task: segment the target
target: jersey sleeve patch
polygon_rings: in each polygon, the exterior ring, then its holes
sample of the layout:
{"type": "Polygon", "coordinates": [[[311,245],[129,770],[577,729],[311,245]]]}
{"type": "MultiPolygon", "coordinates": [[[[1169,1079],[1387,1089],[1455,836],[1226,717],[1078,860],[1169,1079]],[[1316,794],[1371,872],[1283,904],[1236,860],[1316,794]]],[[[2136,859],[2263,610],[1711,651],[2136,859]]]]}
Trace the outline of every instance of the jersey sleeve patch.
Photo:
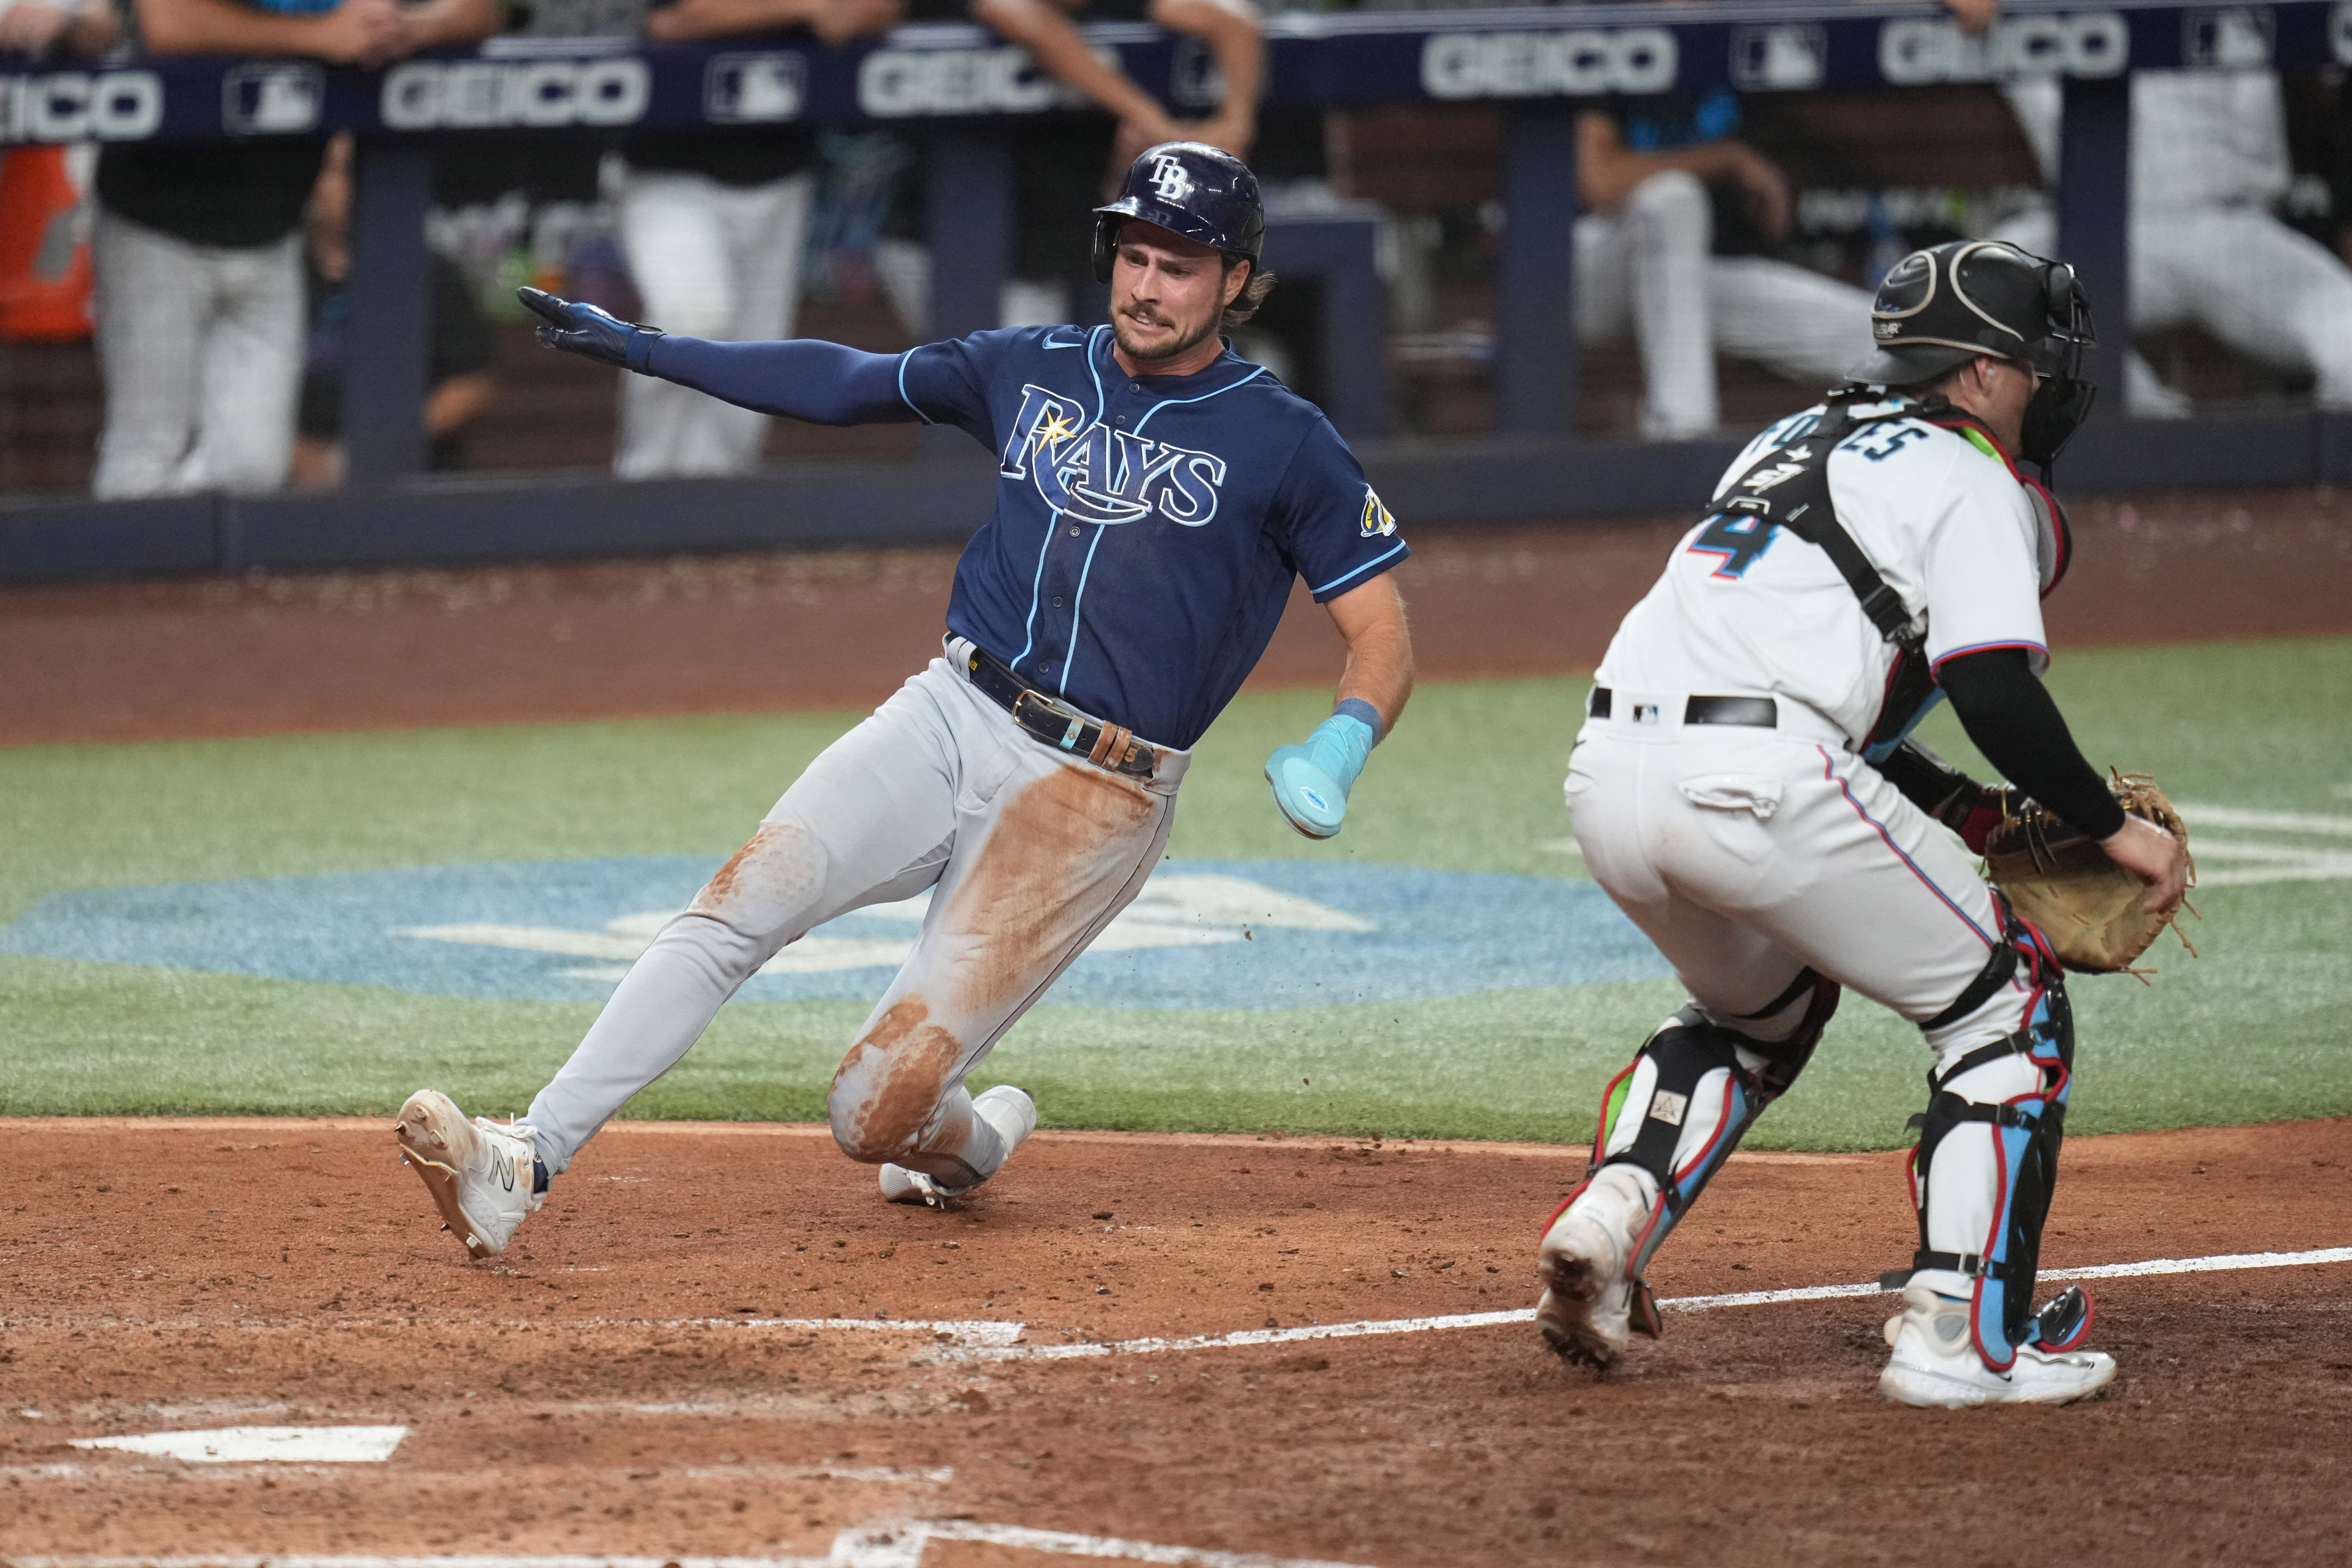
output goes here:
{"type": "Polygon", "coordinates": [[[1288,562],[1319,603],[1360,584],[1409,554],[1397,520],[1369,482],[1355,457],[1329,425],[1318,416],[1293,454],[1275,494],[1273,522],[1288,562]]]}

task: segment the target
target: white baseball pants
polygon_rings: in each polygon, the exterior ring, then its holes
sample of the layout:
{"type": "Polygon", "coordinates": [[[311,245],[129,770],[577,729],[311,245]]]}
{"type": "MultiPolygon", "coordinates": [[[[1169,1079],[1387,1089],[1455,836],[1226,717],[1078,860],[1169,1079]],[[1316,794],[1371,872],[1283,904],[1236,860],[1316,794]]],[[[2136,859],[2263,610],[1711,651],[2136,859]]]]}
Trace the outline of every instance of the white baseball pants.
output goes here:
{"type": "Polygon", "coordinates": [[[843,1058],[829,1092],[830,1122],[842,1151],[866,1163],[892,1162],[960,1188],[987,1178],[1008,1153],[996,1131],[973,1113],[964,1079],[1022,1015],[1140,890],[1161,855],[1189,753],[1160,747],[1156,777],[1147,783],[1099,769],[1031,738],[945,658],[937,660],[819,757],[781,798],[753,837],[638,958],[572,1056],[528,1110],[541,1159],[557,1173],[620,1106],[680,1060],[728,998],[783,946],[841,913],[934,889],[915,945],[843,1058]]]}
{"type": "Polygon", "coordinates": [[[1643,368],[1643,434],[1666,440],[1710,432],[1720,424],[1715,353],[1753,361],[1809,385],[1825,387],[1844,380],[1846,370],[1869,353],[1871,297],[1861,289],[1795,265],[1764,258],[1712,257],[1712,215],[1706,185],[1685,171],[1667,171],[1650,177],[1609,210],[1580,217],[1575,233],[1575,315],[1580,342],[1609,342],[1634,331],[1643,368]]]}
{"type": "MultiPolygon", "coordinates": [[[[2195,325],[2246,358],[2273,370],[2315,375],[2315,401],[2326,407],[2352,407],[2352,269],[2320,245],[2258,206],[2248,205],[2166,209],[2135,206],[2130,218],[2130,316],[2134,332],[2195,325]]],[[[2186,415],[2189,403],[2158,381],[2135,350],[2127,361],[2126,399],[2132,413],[2142,417],[2186,415]]],[[[2051,255],[2056,241],[2054,217],[2045,209],[2024,214],[2004,225],[1996,235],[2037,254],[2051,255]]]]}
{"type": "Polygon", "coordinates": [[[98,498],[111,499],[214,489],[254,491],[279,489],[289,475],[303,357],[305,296],[299,231],[264,247],[233,248],[194,245],[100,207],[93,235],[96,337],[105,386],[106,414],[92,489],[98,498]]]}
{"type": "Polygon", "coordinates": [[[2136,209],[2131,221],[2131,310],[2135,331],[2196,324],[2241,354],[2272,369],[2315,376],[2315,400],[2323,407],[2352,407],[2352,268],[2313,239],[2251,205],[2202,207],[2176,211],[2136,209]]]}
{"type": "MultiPolygon", "coordinates": [[[[625,177],[619,205],[622,236],[648,324],[678,334],[721,341],[760,341],[787,338],[793,332],[814,176],[805,173],[754,188],[729,186],[702,174],[632,169],[625,177]]],[[[740,474],[757,469],[770,418],[654,376],[624,372],[614,474],[621,479],[740,474]]]]}
{"type": "MultiPolygon", "coordinates": [[[[1943,1013],[1986,967],[2004,928],[1963,847],[1838,739],[1832,726],[1781,697],[1782,729],[1682,725],[1683,695],[1615,691],[1610,720],[1589,720],[1572,753],[1566,786],[1576,837],[1591,874],[1668,959],[1694,1001],[1717,1026],[1769,1042],[1788,1037],[1801,1019],[1802,1005],[1769,1018],[1756,1017],[1808,967],[1918,1024],[1943,1013]]],[[[1927,1246],[1959,1254],[1984,1250],[1999,1196],[2000,1170],[1990,1146],[1956,1138],[1932,1168],[1927,1246]]],[[[1926,1034],[1942,1065],[2021,1028],[2035,997],[2014,977],[1976,1009],[1926,1034]]],[[[1944,1086],[1974,1101],[1999,1102],[2040,1088],[2039,1069],[2014,1054],[1955,1076],[1944,1086]]],[[[1723,1086],[1703,1079],[1678,1144],[1676,1167],[1715,1138],[1723,1086]]],[[[1969,1283],[1959,1275],[1926,1270],[1920,1283],[1964,1296],[1969,1283]]],[[[1621,1116],[1608,1153],[1630,1147],[1643,1118],[1621,1116]]],[[[1648,1084],[1636,1078],[1629,1104],[1644,1104],[1648,1084]]]]}

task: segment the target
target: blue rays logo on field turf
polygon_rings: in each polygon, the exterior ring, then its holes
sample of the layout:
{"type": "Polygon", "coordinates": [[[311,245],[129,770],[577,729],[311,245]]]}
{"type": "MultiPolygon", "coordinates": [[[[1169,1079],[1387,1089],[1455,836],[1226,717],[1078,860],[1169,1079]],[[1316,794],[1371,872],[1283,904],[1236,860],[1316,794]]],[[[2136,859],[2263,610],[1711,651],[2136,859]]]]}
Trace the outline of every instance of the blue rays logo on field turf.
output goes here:
{"type": "MultiPolygon", "coordinates": [[[[62,959],[118,963],[488,999],[599,1000],[712,871],[712,861],[689,856],[558,862],[453,865],[53,893],[0,932],[0,951],[62,959]]],[[[1348,863],[1170,861],[1054,988],[1047,1004],[1152,1008],[1277,1008],[1661,977],[1669,970],[1593,884],[1538,877],[1348,863]]],[[[924,921],[929,895],[845,914],[780,952],[741,992],[748,1000],[872,1000],[911,949],[924,921]]]]}

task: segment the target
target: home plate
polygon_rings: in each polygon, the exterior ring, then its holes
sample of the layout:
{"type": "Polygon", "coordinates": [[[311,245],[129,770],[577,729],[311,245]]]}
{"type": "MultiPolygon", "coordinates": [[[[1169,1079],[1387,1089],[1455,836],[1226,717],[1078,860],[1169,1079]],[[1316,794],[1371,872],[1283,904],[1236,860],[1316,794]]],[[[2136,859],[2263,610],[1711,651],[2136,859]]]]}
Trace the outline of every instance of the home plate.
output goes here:
{"type": "Polygon", "coordinates": [[[401,1426],[257,1426],[73,1439],[71,1447],[116,1449],[199,1463],[263,1462],[331,1463],[381,1462],[389,1458],[408,1430],[401,1426]]]}

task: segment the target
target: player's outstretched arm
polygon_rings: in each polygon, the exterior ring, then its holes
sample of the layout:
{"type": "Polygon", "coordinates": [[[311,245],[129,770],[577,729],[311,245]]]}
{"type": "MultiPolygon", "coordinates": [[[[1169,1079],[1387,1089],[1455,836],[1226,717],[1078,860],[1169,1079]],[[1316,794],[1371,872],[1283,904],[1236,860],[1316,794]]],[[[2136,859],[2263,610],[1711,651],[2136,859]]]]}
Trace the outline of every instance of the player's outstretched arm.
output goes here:
{"type": "Polygon", "coordinates": [[[1327,608],[1349,647],[1332,714],[1303,743],[1278,747],[1268,759],[1265,773],[1278,808],[1297,831],[1315,839],[1334,837],[1343,825],[1349,794],[1372,749],[1401,715],[1413,686],[1413,660],[1402,600],[1391,576],[1386,574],[1327,602],[1327,608]]]}
{"type": "Polygon", "coordinates": [[[902,355],[873,354],[817,340],[726,342],[666,334],[657,329],[621,320],[593,305],[567,300],[528,286],[517,291],[522,302],[543,320],[537,335],[542,345],[674,382],[759,412],[830,425],[913,421],[921,417],[902,395],[898,374],[902,355]]]}

